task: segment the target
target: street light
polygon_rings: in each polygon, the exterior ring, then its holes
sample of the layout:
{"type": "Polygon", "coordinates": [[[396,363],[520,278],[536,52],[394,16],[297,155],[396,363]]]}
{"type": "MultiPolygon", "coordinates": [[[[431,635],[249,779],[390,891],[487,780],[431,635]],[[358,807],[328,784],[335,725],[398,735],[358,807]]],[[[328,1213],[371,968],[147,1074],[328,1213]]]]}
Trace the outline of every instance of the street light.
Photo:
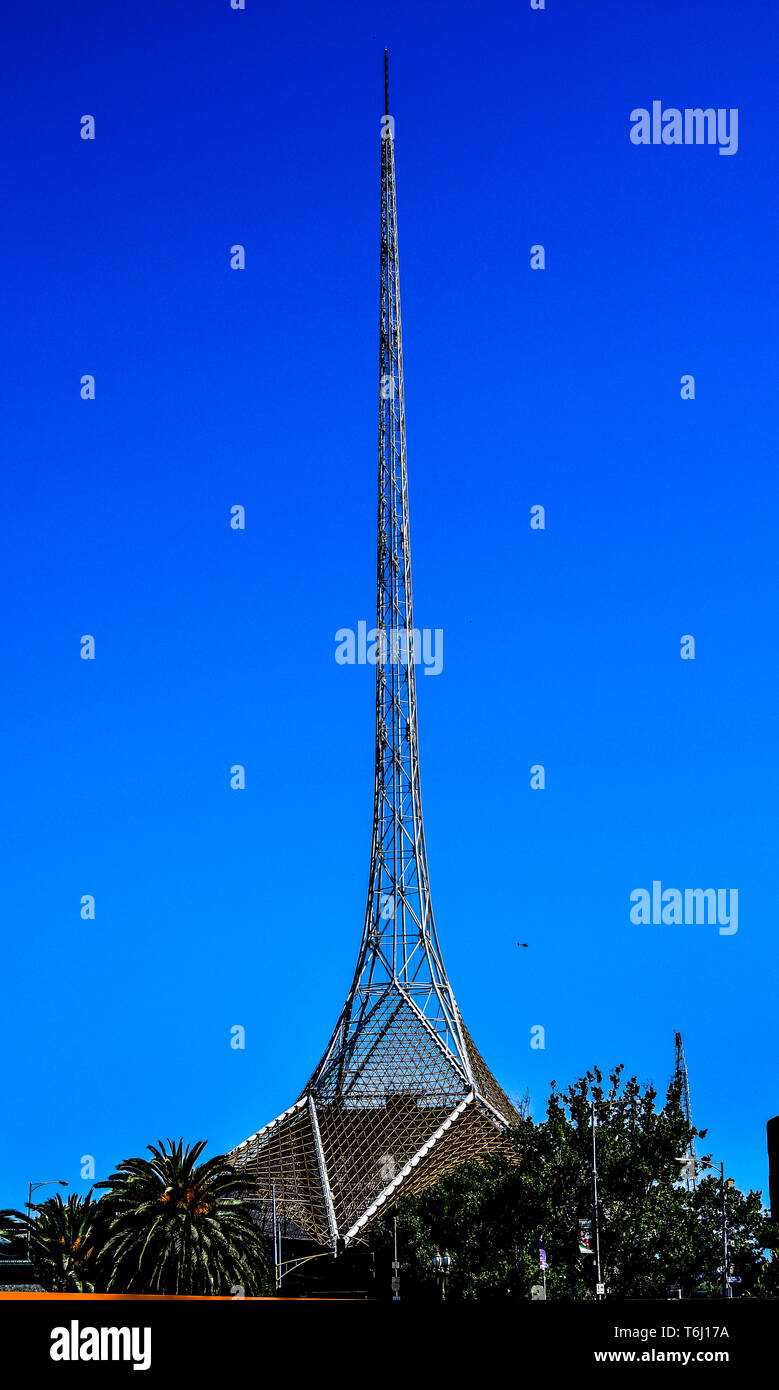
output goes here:
{"type": "Polygon", "coordinates": [[[65,1180],[47,1180],[39,1182],[30,1182],[28,1191],[27,1212],[28,1219],[27,1234],[27,1260],[30,1261],[30,1244],[31,1232],[32,1192],[46,1185],[59,1185],[66,1187],[70,1184],[65,1180]]]}
{"type": "Polygon", "coordinates": [[[400,1293],[399,1295],[400,1281],[399,1275],[400,1267],[398,1256],[397,1233],[397,1217],[393,1216],[393,1229],[394,1255],[392,1265],[392,1279],[391,1283],[392,1291],[392,1301],[400,1301],[400,1293]]]}
{"type": "Polygon", "coordinates": [[[432,1260],[433,1270],[440,1284],[441,1296],[443,1302],[446,1298],[446,1284],[451,1265],[451,1258],[446,1250],[442,1255],[437,1251],[432,1260]]]}
{"type": "Polygon", "coordinates": [[[600,1241],[596,1158],[595,1119],[595,1103],[594,1098],[591,1102],[591,1122],[592,1156],[591,1164],[592,1180],[592,1197],[593,1217],[595,1229],[596,1284],[596,1298],[600,1301],[602,1284],[600,1256],[600,1241]]]}
{"type": "Polygon", "coordinates": [[[602,1279],[600,1252],[600,1230],[596,1157],[595,1122],[595,1113],[596,1105],[603,1107],[619,1107],[632,1104],[629,1099],[603,1099],[597,1102],[593,1097],[590,1102],[591,1118],[592,1151],[591,1156],[592,1192],[592,1205],[595,1230],[596,1288],[596,1297],[599,1302],[603,1295],[604,1286],[602,1279]]]}
{"type": "Polygon", "coordinates": [[[728,1274],[728,1246],[726,1200],[726,1191],[736,1186],[733,1178],[724,1179],[724,1162],[709,1160],[698,1160],[688,1154],[676,1161],[684,1166],[681,1171],[681,1176],[685,1177],[705,1168],[720,1169],[721,1215],[722,1263],[721,1276],[722,1298],[733,1298],[733,1293],[728,1274]]]}

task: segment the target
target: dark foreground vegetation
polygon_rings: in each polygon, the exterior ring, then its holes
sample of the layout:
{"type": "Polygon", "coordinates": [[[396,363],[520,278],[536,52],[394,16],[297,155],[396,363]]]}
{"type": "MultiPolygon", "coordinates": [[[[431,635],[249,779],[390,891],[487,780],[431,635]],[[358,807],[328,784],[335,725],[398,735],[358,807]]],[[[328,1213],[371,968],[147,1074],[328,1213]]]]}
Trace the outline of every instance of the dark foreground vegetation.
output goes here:
{"type": "MultiPolygon", "coordinates": [[[[459,1166],[417,1197],[405,1197],[368,1231],[364,1247],[349,1252],[349,1282],[356,1293],[354,1269],[362,1260],[369,1297],[391,1297],[392,1262],[396,1237],[402,1300],[515,1301],[535,1297],[544,1281],[548,1300],[595,1298],[595,1227],[592,1184],[592,1119],[595,1114],[601,1276],[609,1298],[665,1298],[676,1288],[686,1297],[721,1295],[723,1284],[723,1200],[727,1235],[727,1274],[736,1297],[779,1297],[779,1234],[756,1191],[744,1193],[722,1181],[719,1166],[702,1167],[695,1188],[680,1181],[681,1159],[694,1141],[699,1162],[706,1164],[705,1131],[691,1130],[684,1119],[679,1082],[672,1082],[661,1105],[655,1090],[615,1068],[606,1082],[597,1067],[562,1092],[553,1083],[544,1120],[524,1117],[511,1136],[511,1153],[459,1166]],[[449,1258],[445,1288],[439,1256],[449,1258]]],[[[52,1197],[34,1207],[31,1220],[22,1212],[0,1213],[0,1230],[7,1253],[28,1248],[37,1283],[51,1291],[273,1295],[272,1243],[256,1224],[256,1207],[246,1192],[246,1182],[222,1155],[198,1163],[205,1145],[168,1142],[149,1147],[150,1158],[129,1158],[86,1196],[52,1197]]],[[[305,1285],[293,1275],[285,1292],[304,1292],[305,1285]]]]}

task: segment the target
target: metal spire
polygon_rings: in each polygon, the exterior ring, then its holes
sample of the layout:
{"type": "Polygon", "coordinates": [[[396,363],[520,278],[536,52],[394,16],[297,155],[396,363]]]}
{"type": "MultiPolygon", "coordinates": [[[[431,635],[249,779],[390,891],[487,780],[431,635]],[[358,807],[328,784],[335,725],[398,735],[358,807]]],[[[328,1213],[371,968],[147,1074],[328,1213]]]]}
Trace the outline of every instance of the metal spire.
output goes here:
{"type": "MultiPolygon", "coordinates": [[[[675,1035],[675,1079],[681,1080],[681,1101],[682,1109],[687,1125],[692,1128],[692,1114],[688,1074],[681,1033],[677,1031],[675,1035]]],[[[684,1181],[688,1191],[694,1191],[697,1186],[697,1163],[693,1137],[689,1141],[688,1153],[691,1161],[690,1170],[684,1181]]]]}
{"type": "Polygon", "coordinates": [[[282,1209],[300,1228],[336,1249],[356,1238],[373,1218],[400,1194],[421,1189],[460,1161],[505,1146],[505,1129],[520,1118],[488,1070],[465,1029],[442,960],[432,910],[421,801],[414,657],[418,640],[413,619],[401,316],[395,178],[395,133],[388,100],[388,56],[385,49],[385,111],[381,123],[381,203],[378,470],[376,722],[373,826],[367,899],[362,938],[354,978],[327,1049],[295,1105],[232,1152],[233,1161],[247,1170],[267,1203],[274,1191],[282,1209]]]}
{"type": "Polygon", "coordinates": [[[381,203],[378,488],[376,720],[374,811],[369,883],[362,942],[353,984],[341,1019],[363,1011],[394,982],[435,1029],[468,1080],[473,1081],[471,1064],[437,939],[430,892],[421,799],[415,669],[419,634],[414,631],[412,593],[403,361],[394,154],[394,124],[388,110],[388,55],[385,49],[385,112],[381,142],[381,203]]]}

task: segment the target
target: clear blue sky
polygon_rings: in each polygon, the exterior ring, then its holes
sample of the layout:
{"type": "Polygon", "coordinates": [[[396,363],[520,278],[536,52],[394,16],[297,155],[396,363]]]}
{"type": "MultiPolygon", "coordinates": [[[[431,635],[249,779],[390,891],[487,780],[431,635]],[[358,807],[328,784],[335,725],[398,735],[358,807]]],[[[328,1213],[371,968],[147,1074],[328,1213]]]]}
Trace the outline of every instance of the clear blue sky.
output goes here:
{"type": "Polygon", "coordinates": [[[434,900],[443,952],[467,1025],[500,1081],[542,1113],[549,1084],[617,1063],[665,1088],[680,1028],[690,1064],[694,1117],[739,1183],[766,1189],[765,1120],[776,1111],[777,801],[776,9],[769,4],[565,3],[535,13],[523,0],[261,4],[234,13],[226,0],[57,5],[49,1],[4,15],[3,411],[3,898],[6,917],[2,1033],[6,1137],[0,1149],[0,1204],[21,1204],[29,1179],[78,1178],[81,1155],[94,1154],[97,1177],[164,1134],[230,1147],[292,1103],[320,1056],[350,981],[365,908],[373,785],[373,669],[335,664],[335,631],[374,616],[379,172],[383,47],[389,44],[398,182],[416,621],[445,631],[443,674],[419,680],[423,795],[434,900]],[[739,888],[739,929],[631,926],[628,894],[656,878],[666,886],[739,888]],[[669,106],[738,107],[740,148],[632,146],[628,114],[657,98],[669,106]],[[531,244],[547,247],[547,270],[529,270],[531,244]],[[530,531],[529,507],[546,506],[547,531],[530,531]],[[529,767],[546,766],[547,790],[530,791],[529,767]],[[81,895],[96,895],[96,922],[80,920],[81,895]],[[81,634],[96,636],[96,661],[79,659],[81,634]],[[229,508],[246,506],[246,532],[229,529],[229,508]],[[96,375],[96,401],[79,399],[82,374],[96,375]],[[230,790],[229,768],[246,765],[246,791],[230,790]],[[232,244],[246,245],[246,270],[229,269],[232,244]],[[680,660],[680,636],[695,635],[696,661],[680,660]],[[680,400],[682,374],[695,374],[696,401],[680,400]],[[81,115],[96,117],[96,141],[79,138],[81,115]],[[533,1024],[545,1025],[546,1050],[529,1048],[533,1024]],[[246,1027],[245,1051],[230,1048],[232,1025],[246,1027]]]}

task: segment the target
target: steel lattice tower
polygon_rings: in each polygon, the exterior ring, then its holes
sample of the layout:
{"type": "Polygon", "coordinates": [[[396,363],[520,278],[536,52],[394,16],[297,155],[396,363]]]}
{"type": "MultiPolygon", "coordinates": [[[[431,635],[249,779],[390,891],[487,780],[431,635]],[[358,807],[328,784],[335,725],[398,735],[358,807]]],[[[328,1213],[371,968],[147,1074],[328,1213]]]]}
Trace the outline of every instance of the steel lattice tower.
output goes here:
{"type": "Polygon", "coordinates": [[[505,1146],[505,1129],[520,1119],[474,1047],[461,1019],[440,952],[432,910],[422,814],[417,726],[401,318],[399,281],[393,121],[389,114],[386,51],[385,106],[381,143],[380,342],[375,796],[369,884],[362,940],[352,984],[325,1054],[294,1106],[231,1152],[232,1161],[249,1175],[260,1198],[275,1201],[293,1227],[336,1250],[354,1240],[380,1211],[402,1194],[422,1189],[459,1162],[505,1146]]]}
{"type": "MultiPolygon", "coordinates": [[[[688,1126],[692,1127],[692,1116],[688,1074],[681,1033],[677,1031],[675,1035],[675,1066],[674,1075],[676,1079],[681,1081],[681,1104],[685,1120],[688,1126]]],[[[684,1178],[685,1185],[688,1191],[694,1191],[697,1186],[696,1166],[697,1162],[694,1141],[691,1137],[687,1151],[692,1164],[690,1174],[684,1178]]]]}

